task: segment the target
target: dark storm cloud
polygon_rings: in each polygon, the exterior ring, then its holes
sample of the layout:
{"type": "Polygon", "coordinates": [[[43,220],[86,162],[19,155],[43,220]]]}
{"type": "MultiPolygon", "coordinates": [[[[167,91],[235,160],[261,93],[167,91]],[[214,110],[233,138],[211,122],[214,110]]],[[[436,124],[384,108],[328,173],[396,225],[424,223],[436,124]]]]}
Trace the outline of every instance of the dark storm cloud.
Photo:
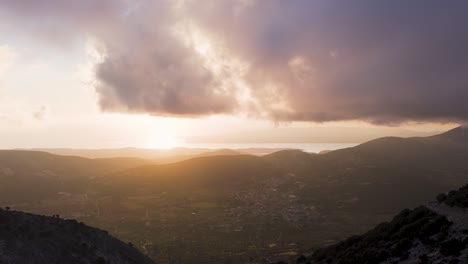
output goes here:
{"type": "Polygon", "coordinates": [[[257,0],[221,1],[51,1],[12,1],[0,0],[1,9],[39,32],[58,32],[63,35],[84,32],[98,40],[106,50],[104,60],[97,66],[96,73],[99,83],[96,87],[103,110],[138,112],[160,115],[198,115],[239,111],[247,111],[281,120],[331,121],[336,120],[364,120],[376,123],[398,123],[406,121],[468,121],[468,19],[465,15],[468,5],[467,1],[382,1],[368,0],[346,1],[328,0],[306,1],[257,0]],[[190,28],[181,35],[197,29],[221,51],[216,60],[199,51],[195,44],[174,32],[181,28],[190,28]],[[230,58],[241,61],[245,66],[241,72],[227,62],[230,58]],[[249,99],[239,97],[241,89],[248,89],[249,99]],[[241,79],[242,88],[232,79],[241,79]]]}
{"type": "Polygon", "coordinates": [[[219,38],[225,38],[235,52],[248,59],[253,65],[249,77],[257,97],[261,99],[266,92],[261,85],[267,82],[277,84],[276,88],[291,106],[289,111],[271,111],[278,119],[323,121],[336,120],[363,119],[378,123],[399,122],[407,120],[455,120],[468,118],[468,48],[468,19],[465,12],[468,7],[467,2],[461,1],[442,2],[438,1],[328,1],[264,1],[252,2],[235,15],[231,12],[232,6],[224,1],[218,1],[209,8],[193,6],[190,10],[196,13],[203,26],[211,27],[219,38]]]}

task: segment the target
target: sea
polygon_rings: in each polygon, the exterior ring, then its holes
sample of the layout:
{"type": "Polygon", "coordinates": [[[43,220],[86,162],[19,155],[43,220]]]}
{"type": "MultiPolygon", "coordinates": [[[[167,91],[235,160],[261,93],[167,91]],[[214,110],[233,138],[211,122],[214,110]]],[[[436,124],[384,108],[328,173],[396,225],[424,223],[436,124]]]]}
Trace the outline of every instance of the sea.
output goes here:
{"type": "Polygon", "coordinates": [[[359,144],[357,143],[186,143],[181,147],[192,148],[219,149],[234,149],[232,150],[241,149],[297,149],[301,150],[305,152],[317,153],[321,151],[328,150],[334,150],[353,147],[359,144]]]}

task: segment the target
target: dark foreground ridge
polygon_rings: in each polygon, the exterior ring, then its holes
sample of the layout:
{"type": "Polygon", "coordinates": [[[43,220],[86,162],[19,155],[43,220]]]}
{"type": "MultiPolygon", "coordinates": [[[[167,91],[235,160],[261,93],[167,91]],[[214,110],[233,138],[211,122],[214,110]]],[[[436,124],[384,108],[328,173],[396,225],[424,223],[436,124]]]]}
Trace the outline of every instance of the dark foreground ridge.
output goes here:
{"type": "Polygon", "coordinates": [[[468,185],[456,191],[452,191],[447,194],[442,194],[437,197],[438,201],[410,210],[406,209],[402,211],[389,222],[381,223],[365,234],[351,237],[334,245],[320,249],[308,256],[303,255],[298,258],[296,263],[310,264],[308,263],[371,264],[384,263],[388,264],[399,263],[412,263],[416,264],[437,263],[457,264],[468,263],[468,211],[466,207],[468,198],[468,185]]]}
{"type": "Polygon", "coordinates": [[[49,217],[14,211],[0,209],[0,263],[5,264],[26,264],[30,263],[41,264],[70,263],[83,263],[96,264],[115,263],[124,264],[128,263],[143,264],[155,263],[132,246],[114,238],[105,231],[87,226],[74,220],[65,220],[58,217],[49,217]]]}

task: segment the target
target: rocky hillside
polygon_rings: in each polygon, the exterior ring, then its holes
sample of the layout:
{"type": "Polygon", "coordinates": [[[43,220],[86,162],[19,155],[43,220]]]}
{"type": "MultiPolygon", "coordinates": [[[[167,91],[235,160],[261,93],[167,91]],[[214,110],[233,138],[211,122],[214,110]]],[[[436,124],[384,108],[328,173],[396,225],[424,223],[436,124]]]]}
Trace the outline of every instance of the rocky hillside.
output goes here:
{"type": "Polygon", "coordinates": [[[105,231],[87,226],[74,220],[65,220],[58,217],[51,217],[35,215],[21,212],[0,209],[0,263],[9,264],[25,264],[78,263],[98,264],[113,263],[126,264],[124,263],[146,264],[155,263],[141,253],[131,245],[118,240],[112,237],[105,231]]]}
{"type": "Polygon", "coordinates": [[[402,263],[432,263],[436,264],[441,263],[455,264],[460,263],[468,263],[468,211],[467,207],[468,195],[468,185],[456,191],[452,191],[447,194],[438,195],[438,200],[412,210],[405,209],[387,223],[383,223],[363,235],[351,237],[334,245],[315,251],[311,256],[300,256],[296,263],[337,263],[341,264],[402,263]]]}

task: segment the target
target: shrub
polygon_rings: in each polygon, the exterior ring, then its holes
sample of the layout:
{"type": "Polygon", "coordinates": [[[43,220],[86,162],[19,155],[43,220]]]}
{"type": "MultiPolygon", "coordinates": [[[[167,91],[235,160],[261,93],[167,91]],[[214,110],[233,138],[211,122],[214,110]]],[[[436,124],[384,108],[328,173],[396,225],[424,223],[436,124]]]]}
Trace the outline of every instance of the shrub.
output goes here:
{"type": "Polygon", "coordinates": [[[441,254],[445,256],[458,256],[460,253],[465,247],[464,243],[461,241],[457,239],[452,239],[442,243],[440,249],[441,254]]]}
{"type": "Polygon", "coordinates": [[[419,233],[421,237],[427,238],[439,232],[445,226],[450,226],[451,224],[447,219],[445,216],[439,215],[434,220],[430,221],[421,227],[421,228],[419,233]]]}
{"type": "Polygon", "coordinates": [[[429,260],[427,256],[425,255],[421,255],[420,257],[419,255],[420,264],[428,264],[429,262],[429,260]]]}
{"type": "Polygon", "coordinates": [[[413,243],[412,242],[410,239],[406,238],[397,243],[392,250],[392,255],[396,256],[400,256],[411,248],[413,243]]]}
{"type": "Polygon", "coordinates": [[[99,257],[96,261],[95,263],[98,264],[106,264],[107,263],[106,259],[102,258],[104,257],[99,257]]]}
{"type": "Polygon", "coordinates": [[[455,191],[450,191],[443,200],[443,202],[452,207],[458,207],[467,208],[468,206],[468,185],[466,185],[455,191]]]}
{"type": "Polygon", "coordinates": [[[437,196],[436,198],[439,203],[440,203],[444,202],[447,198],[447,195],[444,193],[442,193],[438,195],[437,196]]]}

